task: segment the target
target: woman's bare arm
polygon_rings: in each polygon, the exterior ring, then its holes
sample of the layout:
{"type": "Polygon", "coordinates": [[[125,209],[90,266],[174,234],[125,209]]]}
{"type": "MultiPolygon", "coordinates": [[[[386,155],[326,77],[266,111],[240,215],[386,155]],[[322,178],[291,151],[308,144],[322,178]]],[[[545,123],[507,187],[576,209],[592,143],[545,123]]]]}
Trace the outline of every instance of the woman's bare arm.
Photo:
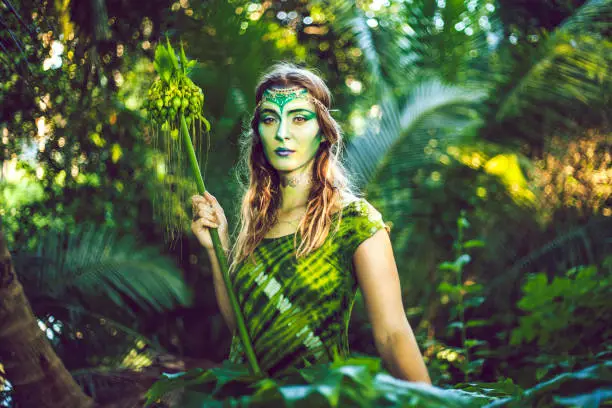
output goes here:
{"type": "Polygon", "coordinates": [[[430,378],[412,330],[406,316],[401,296],[400,283],[397,269],[389,236],[385,230],[381,229],[371,237],[364,241],[356,250],[353,259],[358,281],[363,294],[367,310],[372,327],[376,346],[386,366],[395,377],[410,381],[423,382],[431,384],[430,378]]]}

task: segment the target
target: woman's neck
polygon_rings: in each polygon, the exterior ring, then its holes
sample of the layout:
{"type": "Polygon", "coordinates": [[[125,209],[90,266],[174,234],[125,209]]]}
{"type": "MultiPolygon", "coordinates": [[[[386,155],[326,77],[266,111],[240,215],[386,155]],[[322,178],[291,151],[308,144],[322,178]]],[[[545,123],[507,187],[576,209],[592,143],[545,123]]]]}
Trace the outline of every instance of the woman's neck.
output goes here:
{"type": "Polygon", "coordinates": [[[292,172],[279,174],[280,178],[281,205],[280,212],[283,214],[291,213],[292,211],[306,207],[308,203],[308,199],[312,185],[312,166],[314,161],[311,161],[307,166],[297,169],[292,172]]]}

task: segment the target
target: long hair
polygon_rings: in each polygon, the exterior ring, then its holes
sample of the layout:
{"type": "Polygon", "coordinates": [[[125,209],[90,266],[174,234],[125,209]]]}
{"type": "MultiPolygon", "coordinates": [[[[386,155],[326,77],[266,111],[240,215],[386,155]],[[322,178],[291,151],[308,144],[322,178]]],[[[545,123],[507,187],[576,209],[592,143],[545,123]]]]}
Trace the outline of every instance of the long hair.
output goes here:
{"type": "MultiPolygon", "coordinates": [[[[276,86],[286,87],[299,86],[305,88],[328,109],[323,109],[318,103],[314,104],[320,129],[324,138],[315,155],[312,176],[312,186],[308,197],[307,210],[294,236],[294,247],[297,247],[298,233],[302,241],[296,251],[296,258],[306,255],[321,246],[330,232],[332,221],[332,210],[335,205],[353,197],[357,197],[359,193],[347,176],[345,168],[340,159],[343,147],[343,139],[340,127],[329,112],[331,105],[331,95],[328,88],[322,79],[312,72],[289,63],[280,63],[271,67],[270,71],[263,76],[256,88],[256,107],[259,103],[266,89],[276,86]]],[[[258,128],[260,116],[259,109],[256,109],[250,123],[250,129],[242,135],[240,142],[240,157],[237,169],[243,193],[239,216],[240,229],[231,251],[230,272],[248,257],[254,262],[253,252],[269,230],[277,221],[279,207],[281,203],[280,178],[276,171],[266,159],[258,128]],[[248,183],[241,182],[240,177],[241,173],[247,173],[248,183]]],[[[340,212],[338,222],[338,226],[342,217],[340,212]]]]}

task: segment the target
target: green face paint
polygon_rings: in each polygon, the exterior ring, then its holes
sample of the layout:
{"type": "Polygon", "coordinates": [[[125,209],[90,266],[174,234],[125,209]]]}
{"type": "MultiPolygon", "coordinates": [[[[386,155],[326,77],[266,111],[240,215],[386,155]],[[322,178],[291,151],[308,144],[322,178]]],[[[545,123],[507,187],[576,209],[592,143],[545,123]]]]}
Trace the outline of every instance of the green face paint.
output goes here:
{"type": "Polygon", "coordinates": [[[308,99],[308,93],[307,89],[298,87],[293,87],[291,88],[276,88],[266,89],[263,94],[262,99],[262,103],[266,101],[273,103],[279,107],[282,115],[285,106],[290,102],[296,99],[308,99]]]}
{"type": "MultiPolygon", "coordinates": [[[[289,115],[296,123],[303,123],[314,119],[317,117],[316,113],[306,109],[293,109],[288,112],[288,117],[285,119],[289,119],[289,115]]],[[[277,111],[272,109],[262,109],[260,117],[260,123],[263,123],[267,125],[270,124],[277,119],[284,117],[283,113],[279,116],[277,111]]]]}
{"type": "Polygon", "coordinates": [[[281,171],[287,174],[300,169],[307,165],[315,156],[322,141],[322,137],[319,126],[315,106],[305,89],[301,88],[295,88],[290,92],[274,92],[263,97],[260,106],[260,112],[258,129],[264,148],[265,155],[269,162],[277,171],[281,171]],[[279,155],[275,150],[279,148],[286,148],[294,151],[290,154],[279,155]]]}

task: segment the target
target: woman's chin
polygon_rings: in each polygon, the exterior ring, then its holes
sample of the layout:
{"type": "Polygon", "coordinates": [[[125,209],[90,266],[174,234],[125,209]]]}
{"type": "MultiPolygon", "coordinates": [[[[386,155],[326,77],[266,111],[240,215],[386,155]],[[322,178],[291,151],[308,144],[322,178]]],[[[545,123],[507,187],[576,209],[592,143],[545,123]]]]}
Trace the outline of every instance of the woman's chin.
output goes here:
{"type": "Polygon", "coordinates": [[[272,163],[272,167],[274,167],[277,171],[282,172],[289,172],[296,169],[296,167],[294,163],[284,162],[280,163],[276,161],[272,163]]]}

